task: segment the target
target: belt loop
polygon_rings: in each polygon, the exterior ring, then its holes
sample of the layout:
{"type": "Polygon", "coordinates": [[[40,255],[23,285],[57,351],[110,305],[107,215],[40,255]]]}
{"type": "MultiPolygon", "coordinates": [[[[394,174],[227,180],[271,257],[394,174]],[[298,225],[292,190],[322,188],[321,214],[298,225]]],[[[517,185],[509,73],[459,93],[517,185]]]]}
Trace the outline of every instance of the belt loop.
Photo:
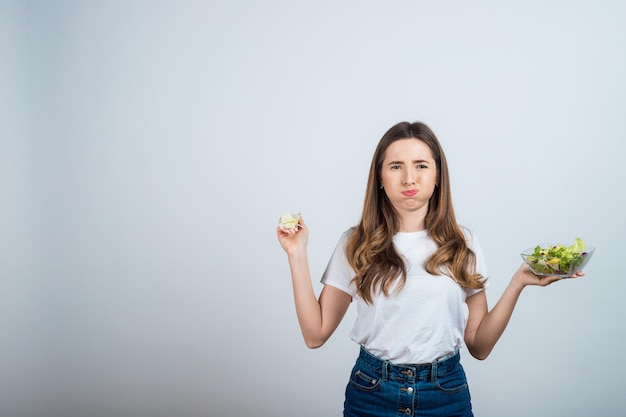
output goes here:
{"type": "Polygon", "coordinates": [[[437,362],[439,361],[434,361],[431,365],[431,382],[434,383],[436,382],[437,378],[437,372],[438,374],[437,366],[437,362]]]}
{"type": "Polygon", "coordinates": [[[382,362],[382,379],[383,381],[387,381],[388,379],[388,368],[389,362],[385,360],[385,361],[382,362]]]}

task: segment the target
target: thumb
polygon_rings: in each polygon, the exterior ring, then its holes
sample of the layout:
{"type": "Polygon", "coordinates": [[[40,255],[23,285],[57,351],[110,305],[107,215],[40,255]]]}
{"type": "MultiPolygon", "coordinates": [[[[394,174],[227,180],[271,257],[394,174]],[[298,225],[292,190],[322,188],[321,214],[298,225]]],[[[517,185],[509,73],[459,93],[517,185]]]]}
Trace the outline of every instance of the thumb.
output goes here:
{"type": "Polygon", "coordinates": [[[301,212],[298,212],[298,224],[302,226],[306,226],[306,224],[305,223],[301,212]]]}

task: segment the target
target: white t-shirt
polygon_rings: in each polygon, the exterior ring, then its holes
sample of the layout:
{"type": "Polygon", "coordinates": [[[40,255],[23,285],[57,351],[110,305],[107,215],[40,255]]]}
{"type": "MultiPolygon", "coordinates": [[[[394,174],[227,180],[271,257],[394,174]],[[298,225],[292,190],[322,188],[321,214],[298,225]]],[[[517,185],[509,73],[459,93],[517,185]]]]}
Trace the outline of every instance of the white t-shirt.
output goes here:
{"type": "MultiPolygon", "coordinates": [[[[355,274],[348,263],[345,253],[345,247],[350,231],[344,232],[338,243],[321,280],[324,285],[331,285],[349,294],[356,300],[358,316],[350,335],[351,339],[379,358],[398,364],[409,364],[428,363],[455,351],[464,346],[464,335],[469,313],[466,298],[480,291],[464,288],[446,275],[433,276],[424,269],[425,261],[438,247],[425,230],[412,233],[398,233],[393,236],[393,241],[397,251],[405,259],[407,267],[407,277],[405,287],[399,292],[391,292],[389,297],[377,292],[373,295],[373,304],[368,304],[357,294],[356,287],[350,283],[355,274]]],[[[483,253],[477,238],[467,229],[462,228],[469,247],[476,255],[476,270],[487,280],[488,275],[483,253]]]]}

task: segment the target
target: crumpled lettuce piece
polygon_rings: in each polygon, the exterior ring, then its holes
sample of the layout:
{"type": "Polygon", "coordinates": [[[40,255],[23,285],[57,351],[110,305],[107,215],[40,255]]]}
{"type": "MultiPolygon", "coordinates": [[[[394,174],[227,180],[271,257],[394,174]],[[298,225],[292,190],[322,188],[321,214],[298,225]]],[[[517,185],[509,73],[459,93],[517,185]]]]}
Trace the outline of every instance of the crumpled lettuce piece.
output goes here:
{"type": "Polygon", "coordinates": [[[293,215],[288,211],[287,211],[280,217],[278,225],[283,228],[288,229],[292,229],[296,228],[298,223],[299,217],[300,216],[296,217],[293,215]]]}
{"type": "Polygon", "coordinates": [[[586,254],[584,251],[585,245],[582,239],[576,238],[573,244],[569,246],[565,246],[561,244],[546,247],[538,246],[535,247],[533,254],[527,256],[527,260],[537,272],[549,274],[566,274],[570,273],[572,266],[575,267],[581,264],[586,254]]]}
{"type": "Polygon", "coordinates": [[[585,250],[585,245],[582,239],[580,238],[576,238],[573,245],[568,248],[566,248],[572,252],[570,253],[581,253],[585,250]]]}

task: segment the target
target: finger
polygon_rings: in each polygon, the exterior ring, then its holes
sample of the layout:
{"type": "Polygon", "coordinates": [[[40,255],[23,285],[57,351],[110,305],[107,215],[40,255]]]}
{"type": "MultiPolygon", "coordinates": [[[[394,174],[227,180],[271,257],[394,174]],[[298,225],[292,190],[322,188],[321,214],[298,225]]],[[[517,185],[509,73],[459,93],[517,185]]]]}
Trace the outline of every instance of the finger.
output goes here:
{"type": "Polygon", "coordinates": [[[534,274],[536,279],[530,284],[533,285],[537,285],[543,287],[547,286],[560,279],[559,277],[555,276],[539,276],[534,274]]]}
{"type": "Polygon", "coordinates": [[[557,281],[561,280],[561,277],[555,276],[549,276],[551,277],[547,277],[547,281],[546,285],[549,285],[557,281]]]}
{"type": "Polygon", "coordinates": [[[288,229],[281,226],[278,226],[277,228],[277,232],[280,238],[281,237],[285,237],[294,234],[293,229],[288,229]]]}

